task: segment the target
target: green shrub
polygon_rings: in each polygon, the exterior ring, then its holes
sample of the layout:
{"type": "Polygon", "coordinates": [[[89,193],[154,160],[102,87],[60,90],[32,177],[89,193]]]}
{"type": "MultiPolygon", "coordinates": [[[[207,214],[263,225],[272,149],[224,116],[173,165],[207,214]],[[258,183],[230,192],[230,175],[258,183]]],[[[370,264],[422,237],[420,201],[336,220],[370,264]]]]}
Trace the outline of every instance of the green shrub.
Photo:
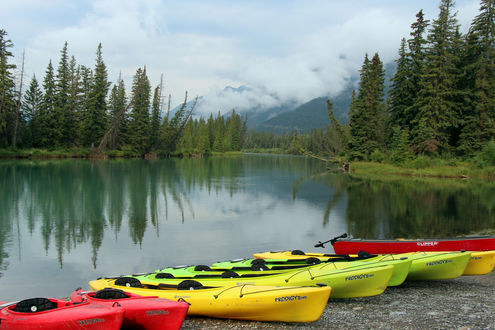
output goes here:
{"type": "Polygon", "coordinates": [[[373,163],[374,162],[382,163],[387,157],[384,153],[377,149],[376,149],[371,153],[370,158],[370,159],[373,163]]]}
{"type": "Polygon", "coordinates": [[[495,166],[495,143],[492,139],[483,149],[481,154],[483,158],[489,166],[495,166]]]}
{"type": "Polygon", "coordinates": [[[411,167],[415,169],[421,169],[426,168],[430,166],[430,161],[429,157],[421,155],[420,155],[408,162],[406,167],[411,167]]]}

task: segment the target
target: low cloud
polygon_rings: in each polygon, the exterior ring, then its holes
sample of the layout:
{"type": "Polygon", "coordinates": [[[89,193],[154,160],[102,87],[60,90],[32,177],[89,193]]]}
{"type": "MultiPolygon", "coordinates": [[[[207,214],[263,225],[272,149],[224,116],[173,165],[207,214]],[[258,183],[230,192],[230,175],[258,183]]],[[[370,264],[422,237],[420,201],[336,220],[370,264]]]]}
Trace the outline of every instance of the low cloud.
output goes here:
{"type": "MultiPolygon", "coordinates": [[[[21,49],[26,49],[26,73],[35,73],[41,80],[49,60],[57,67],[63,43],[68,41],[70,54],[75,56],[79,63],[93,68],[98,43],[102,43],[104,60],[109,70],[109,79],[115,81],[121,71],[129,91],[136,68],[146,66],[152,84],[157,85],[163,72],[166,94],[172,94],[174,105],[180,103],[186,90],[190,96],[200,95],[205,96],[197,111],[205,114],[255,108],[261,110],[289,103],[300,104],[318,96],[335,95],[343,89],[351,76],[357,74],[366,52],[371,55],[377,51],[384,62],[394,61],[402,37],[408,37],[416,13],[423,8],[427,18],[434,19],[438,13],[438,3],[424,0],[412,2],[382,1],[312,1],[270,2],[264,1],[234,2],[223,0],[208,2],[193,0],[185,2],[150,0],[139,1],[95,0],[78,4],[57,0],[39,2],[31,0],[7,1],[0,2],[0,18],[15,45],[16,62],[20,60],[21,49]],[[241,91],[223,90],[228,85],[250,87],[241,91]]],[[[459,0],[457,7],[459,20],[465,32],[479,7],[479,2],[474,0],[459,0]]]]}

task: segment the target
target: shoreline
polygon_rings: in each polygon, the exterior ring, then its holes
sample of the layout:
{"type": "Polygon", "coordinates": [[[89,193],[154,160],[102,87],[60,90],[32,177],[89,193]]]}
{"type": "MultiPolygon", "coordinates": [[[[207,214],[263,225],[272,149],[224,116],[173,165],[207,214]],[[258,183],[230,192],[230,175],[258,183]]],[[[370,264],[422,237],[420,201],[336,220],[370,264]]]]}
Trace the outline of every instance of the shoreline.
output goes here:
{"type": "Polygon", "coordinates": [[[489,274],[478,276],[462,276],[456,279],[435,281],[412,281],[406,282],[400,286],[387,288],[383,294],[372,297],[333,300],[329,301],[320,319],[315,322],[309,323],[260,322],[216,319],[201,317],[186,317],[181,329],[289,329],[309,329],[322,328],[343,329],[398,328],[405,329],[436,328],[477,329],[495,328],[495,270],[489,274]]]}

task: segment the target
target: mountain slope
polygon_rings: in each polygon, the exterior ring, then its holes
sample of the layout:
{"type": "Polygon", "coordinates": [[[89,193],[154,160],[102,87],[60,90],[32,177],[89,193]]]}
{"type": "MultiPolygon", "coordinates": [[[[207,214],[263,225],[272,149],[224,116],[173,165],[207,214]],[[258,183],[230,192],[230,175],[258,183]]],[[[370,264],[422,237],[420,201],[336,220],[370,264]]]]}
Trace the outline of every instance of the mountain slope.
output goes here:
{"type": "MultiPolygon", "coordinates": [[[[326,128],[330,122],[329,119],[326,104],[327,97],[320,97],[312,100],[299,106],[293,110],[282,113],[255,126],[255,129],[261,131],[272,131],[276,134],[287,132],[292,132],[295,128],[301,133],[305,133],[315,128],[321,127],[326,128]]],[[[352,92],[352,88],[348,88],[336,96],[330,99],[333,104],[333,110],[337,120],[343,124],[348,121],[348,116],[347,112],[351,100],[352,92]]]]}

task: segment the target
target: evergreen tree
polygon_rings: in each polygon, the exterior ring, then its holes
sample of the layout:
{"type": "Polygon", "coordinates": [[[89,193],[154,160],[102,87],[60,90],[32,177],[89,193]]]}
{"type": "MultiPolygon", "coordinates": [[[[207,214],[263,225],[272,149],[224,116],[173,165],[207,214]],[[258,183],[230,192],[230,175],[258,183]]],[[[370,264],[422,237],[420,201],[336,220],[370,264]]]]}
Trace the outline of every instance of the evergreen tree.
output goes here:
{"type": "Polygon", "coordinates": [[[462,115],[464,122],[460,136],[459,146],[458,149],[462,154],[469,155],[482,149],[483,145],[495,137],[495,16],[495,0],[481,0],[479,14],[474,18],[469,31],[466,37],[465,54],[464,58],[465,66],[465,74],[463,78],[464,86],[467,96],[462,115]]]}
{"type": "Polygon", "coordinates": [[[26,92],[22,105],[22,113],[23,113],[25,122],[27,123],[25,143],[28,146],[34,146],[38,147],[39,145],[38,141],[40,140],[39,113],[43,95],[38,82],[34,75],[26,92]]]}
{"type": "Polygon", "coordinates": [[[289,151],[293,154],[294,154],[298,155],[303,153],[304,151],[304,149],[302,139],[298,133],[297,129],[296,131],[295,129],[293,136],[290,147],[289,151]]]}
{"type": "Polygon", "coordinates": [[[101,43],[98,46],[97,51],[96,62],[94,74],[86,111],[83,126],[83,143],[87,146],[95,146],[102,138],[107,128],[107,108],[106,99],[110,85],[107,79],[107,71],[102,56],[102,48],[101,43]]]}
{"type": "Polygon", "coordinates": [[[210,143],[209,138],[208,127],[206,123],[203,118],[200,118],[199,125],[199,129],[198,146],[197,148],[199,153],[202,155],[208,154],[210,151],[210,143]]]}
{"type": "Polygon", "coordinates": [[[108,147],[111,149],[120,148],[125,143],[127,134],[128,120],[126,101],[125,88],[124,82],[119,73],[118,83],[114,85],[110,94],[109,102],[110,116],[110,127],[108,132],[108,147]]]}
{"type": "Polygon", "coordinates": [[[89,119],[89,114],[88,110],[90,106],[91,93],[93,84],[93,73],[91,69],[81,64],[78,68],[80,77],[80,92],[78,112],[76,113],[77,131],[77,135],[79,138],[79,145],[86,145],[86,139],[85,128],[88,123],[89,119]]]}
{"type": "Polygon", "coordinates": [[[146,68],[142,69],[138,68],[133,80],[131,103],[131,110],[129,128],[129,141],[132,147],[143,155],[149,151],[150,118],[149,110],[150,108],[150,97],[151,87],[146,72],[146,68]]]}
{"type": "Polygon", "coordinates": [[[150,145],[152,149],[156,149],[158,147],[159,143],[161,111],[161,91],[162,85],[155,87],[153,98],[152,107],[152,111],[150,127],[150,145]]]}
{"type": "MultiPolygon", "coordinates": [[[[407,70],[408,84],[404,86],[405,90],[403,94],[406,98],[404,103],[406,107],[404,112],[405,120],[405,125],[401,125],[401,128],[408,127],[410,131],[415,130],[417,119],[419,115],[419,111],[417,106],[418,102],[418,94],[421,88],[421,82],[424,77],[426,62],[426,50],[428,41],[425,37],[426,31],[429,25],[429,20],[424,20],[424,15],[422,9],[416,14],[417,20],[411,26],[412,30],[410,34],[411,38],[408,40],[409,52],[406,57],[410,61],[405,65],[409,64],[410,66],[409,70],[407,70]]],[[[396,125],[396,121],[392,122],[396,125]]]]}
{"type": "Polygon", "coordinates": [[[399,57],[396,61],[397,65],[397,70],[393,78],[389,94],[389,100],[388,98],[391,118],[390,118],[392,126],[398,126],[404,128],[408,128],[414,117],[413,117],[410,111],[411,105],[413,104],[414,98],[411,75],[412,75],[411,60],[407,53],[406,45],[406,41],[403,37],[399,51],[399,57]]]}
{"type": "Polygon", "coordinates": [[[9,119],[12,118],[16,104],[14,94],[15,96],[15,85],[12,71],[17,67],[13,64],[9,64],[9,58],[13,56],[9,49],[13,47],[13,44],[11,40],[7,38],[7,31],[0,29],[0,145],[5,145],[6,147],[9,143],[8,128],[10,126],[9,119]]]}
{"type": "Polygon", "coordinates": [[[348,143],[348,138],[344,128],[338,121],[335,117],[333,110],[333,104],[328,98],[326,102],[327,110],[330,120],[330,125],[327,129],[327,136],[326,140],[330,145],[330,150],[328,147],[324,149],[331,151],[333,155],[338,154],[344,150],[348,143]],[[330,132],[334,132],[335,137],[331,138],[329,134],[330,132]]]}
{"type": "Polygon", "coordinates": [[[56,87],[53,67],[50,59],[46,70],[43,85],[44,92],[42,102],[40,108],[39,122],[40,124],[40,137],[39,146],[47,148],[53,148],[56,144],[58,136],[57,127],[57,121],[54,108],[56,100],[56,87]]]}
{"type": "Polygon", "coordinates": [[[383,65],[377,53],[370,62],[367,53],[361,71],[360,89],[357,99],[350,103],[352,107],[350,117],[351,136],[349,146],[352,158],[366,158],[376,149],[384,146],[385,128],[387,123],[386,110],[383,100],[384,94],[384,72],[383,65]]]}
{"type": "Polygon", "coordinates": [[[69,137],[72,133],[73,129],[72,126],[73,122],[70,109],[69,98],[71,86],[71,74],[69,65],[68,48],[67,42],[66,41],[61,52],[61,56],[56,76],[55,95],[55,99],[53,111],[54,111],[54,118],[56,125],[54,128],[55,140],[55,144],[58,146],[68,146],[72,142],[69,137]]]}
{"type": "Polygon", "coordinates": [[[195,98],[191,106],[189,106],[187,102],[187,91],[186,93],[184,101],[180,107],[175,113],[173,117],[168,121],[168,114],[162,125],[161,130],[161,146],[164,152],[168,154],[174,151],[177,145],[180,140],[183,133],[186,125],[190,119],[197,103],[198,97],[195,98]]]}
{"type": "Polygon", "coordinates": [[[65,124],[65,143],[67,146],[71,146],[75,145],[79,142],[78,127],[79,118],[82,111],[82,107],[83,105],[81,100],[82,96],[81,76],[80,71],[80,67],[78,67],[74,56],[72,56],[69,67],[70,76],[70,80],[68,100],[68,111],[66,115],[67,120],[65,124]]]}
{"type": "Polygon", "coordinates": [[[440,13],[438,18],[433,21],[428,38],[429,46],[426,53],[426,64],[424,74],[420,83],[420,88],[415,106],[418,112],[415,122],[417,128],[412,132],[415,151],[419,153],[436,153],[450,150],[450,143],[452,132],[459,124],[459,107],[456,101],[458,97],[456,87],[458,76],[458,53],[456,55],[457,21],[453,12],[453,0],[442,0],[440,6],[440,13]]]}

